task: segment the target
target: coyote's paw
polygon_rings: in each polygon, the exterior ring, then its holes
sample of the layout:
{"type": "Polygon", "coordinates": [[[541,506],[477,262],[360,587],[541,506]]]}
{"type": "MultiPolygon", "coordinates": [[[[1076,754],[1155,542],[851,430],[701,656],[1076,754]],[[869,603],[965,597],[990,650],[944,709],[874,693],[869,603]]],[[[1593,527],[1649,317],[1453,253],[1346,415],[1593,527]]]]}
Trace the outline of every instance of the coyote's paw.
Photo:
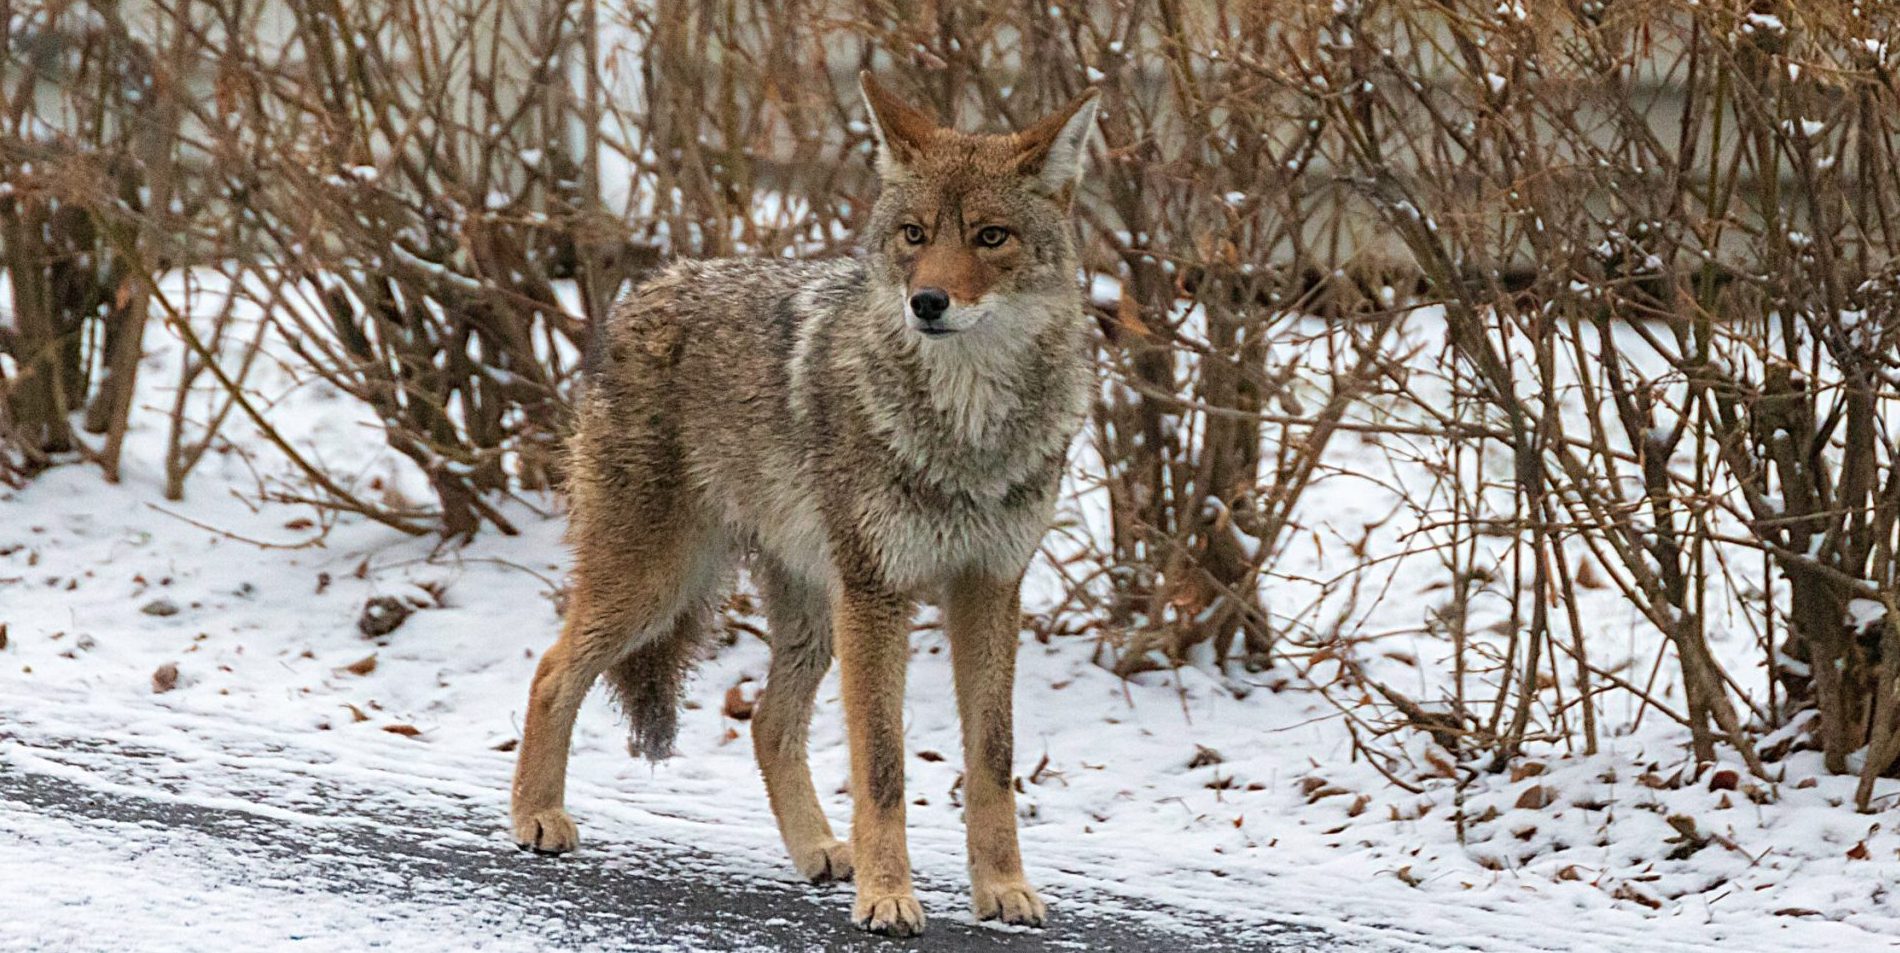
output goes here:
{"type": "Polygon", "coordinates": [[[832,839],[809,848],[793,852],[792,857],[795,867],[808,882],[815,884],[849,881],[853,876],[852,846],[843,841],[832,839]]]}
{"type": "Polygon", "coordinates": [[[973,892],[974,912],[979,920],[999,920],[1006,924],[1041,927],[1047,919],[1047,907],[1033,888],[1019,880],[1015,881],[976,885],[973,892]]]}
{"type": "Polygon", "coordinates": [[[911,893],[868,895],[860,893],[854,905],[853,923],[861,929],[878,934],[896,937],[912,937],[923,933],[925,917],[921,906],[911,893]]]}
{"type": "Polygon", "coordinates": [[[513,817],[513,834],[518,848],[542,854],[558,854],[573,850],[578,844],[578,829],[566,811],[560,808],[550,808],[536,811],[516,811],[513,817]]]}

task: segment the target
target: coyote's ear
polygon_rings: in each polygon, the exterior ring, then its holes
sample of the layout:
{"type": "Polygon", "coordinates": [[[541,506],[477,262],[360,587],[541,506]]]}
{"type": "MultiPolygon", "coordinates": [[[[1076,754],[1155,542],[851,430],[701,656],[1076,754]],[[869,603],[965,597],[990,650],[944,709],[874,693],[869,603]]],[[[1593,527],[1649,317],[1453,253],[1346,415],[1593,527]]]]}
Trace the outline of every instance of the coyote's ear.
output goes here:
{"type": "Polygon", "coordinates": [[[1097,111],[1097,90],[1090,88],[1064,107],[1017,134],[1016,170],[1021,174],[1034,176],[1045,192],[1065,199],[1080,178],[1088,139],[1094,128],[1097,111]]]}
{"type": "Polygon", "coordinates": [[[859,75],[861,93],[868,108],[879,145],[877,165],[880,176],[890,179],[902,174],[921,154],[925,141],[937,128],[937,122],[932,116],[905,103],[875,80],[867,69],[859,75]]]}

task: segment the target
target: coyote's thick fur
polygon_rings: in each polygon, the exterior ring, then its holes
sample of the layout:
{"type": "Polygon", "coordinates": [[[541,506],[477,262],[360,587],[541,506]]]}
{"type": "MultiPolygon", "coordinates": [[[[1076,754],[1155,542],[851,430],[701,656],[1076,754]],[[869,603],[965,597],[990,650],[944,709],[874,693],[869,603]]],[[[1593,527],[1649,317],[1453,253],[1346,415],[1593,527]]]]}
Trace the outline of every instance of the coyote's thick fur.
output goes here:
{"type": "Polygon", "coordinates": [[[862,88],[879,132],[881,192],[861,236],[862,256],[831,261],[737,260],[680,262],[636,290],[615,309],[572,442],[570,543],[577,555],[564,631],[535,672],[513,790],[513,831],[520,845],[547,853],[573,849],[578,834],[562,803],[574,712],[591,685],[605,673],[632,721],[635,748],[664,757],[673,741],[679,685],[735,560],[745,557],[765,599],[772,647],[768,681],[751,722],[757,760],[792,863],[811,881],[856,877],[855,923],[879,933],[917,934],[925,919],[913,892],[904,825],[903,699],[910,615],[918,598],[944,607],[963,731],[969,861],[977,916],[1040,925],[1046,909],[1021,870],[1012,784],[1012,694],[1021,576],[1049,522],[1068,445],[1090,402],[1092,375],[1068,211],[1096,110],[1091,93],[1016,135],[974,135],[950,131],[864,76],[862,88]],[[807,771],[806,738],[816,690],[835,653],[841,662],[854,806],[850,845],[834,837],[807,771]]]}

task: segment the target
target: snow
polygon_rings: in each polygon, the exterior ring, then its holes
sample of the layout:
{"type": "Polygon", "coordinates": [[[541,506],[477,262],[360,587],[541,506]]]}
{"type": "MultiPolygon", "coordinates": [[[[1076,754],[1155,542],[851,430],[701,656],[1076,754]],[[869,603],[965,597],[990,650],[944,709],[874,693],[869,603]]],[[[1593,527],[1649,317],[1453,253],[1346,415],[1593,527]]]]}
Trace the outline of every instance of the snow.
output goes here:
{"type": "MultiPolygon", "coordinates": [[[[1696,766],[1678,726],[1619,695],[1604,696],[1601,751],[1592,757],[1541,744],[1527,756],[1543,773],[1431,772],[1435,746],[1422,734],[1404,740],[1411,793],[1388,782],[1354,742],[1339,665],[1304,649],[1269,671],[1220,673],[1201,665],[1119,679],[1101,665],[1093,636],[1024,637],[1016,710],[1024,858],[1060,918],[1064,909],[1175,910],[1257,930],[1276,922],[1313,927],[1369,949],[1700,951],[1866,949],[1900,931],[1889,887],[1900,874],[1892,781],[1876,788],[1877,817],[1852,812],[1853,778],[1827,776],[1811,751],[1774,763],[1781,781],[1765,786],[1730,764],[1696,766]],[[1669,845],[1679,816],[1696,836],[1669,845]]],[[[309,508],[259,499],[259,478],[287,479],[285,467],[241,421],[192,476],[184,502],[161,499],[163,430],[150,414],[129,435],[123,484],[107,485],[86,465],[63,466],[0,499],[0,771],[48,767],[26,739],[32,731],[149,747],[190,768],[167,781],[179,803],[270,813],[230,792],[294,759],[309,775],[276,795],[320,807],[327,782],[381,778],[394,811],[449,800],[490,823],[496,865],[520,862],[506,838],[506,789],[531,671],[559,628],[561,502],[546,497],[502,504],[521,536],[486,535],[459,549],[347,517],[329,526],[309,508]],[[373,597],[396,597],[417,609],[395,632],[367,640],[355,622],[373,597]],[[175,664],[176,687],[155,693],[154,672],[175,664]]],[[[395,947],[442,950],[474,942],[452,909],[378,909],[285,883],[235,882],[222,849],[147,826],[32,823],[0,799],[0,896],[59,896],[0,917],[0,948],[112,948],[98,930],[130,931],[158,949],[188,948],[190,928],[233,906],[249,918],[222,924],[231,949],[356,949],[370,935],[395,947]],[[332,940],[293,943],[313,923],[332,940]]],[[[790,879],[742,723],[722,713],[725,691],[766,674],[767,646],[735,628],[692,681],[676,757],[656,766],[628,757],[624,727],[601,692],[590,698],[576,728],[567,799],[584,841],[570,864],[602,862],[602,844],[705,853],[735,875],[790,879]]],[[[957,723],[945,640],[927,609],[914,636],[906,724],[912,853],[932,917],[965,917],[957,723]]],[[[1351,434],[1308,498],[1306,524],[1267,585],[1276,622],[1309,635],[1340,606],[1318,581],[1361,570],[1345,550],[1396,506],[1382,484],[1421,479],[1416,463],[1351,434]]],[[[1442,645],[1427,635],[1442,568],[1428,551],[1383,565],[1365,603],[1338,620],[1372,675],[1429,701],[1444,688],[1442,645]]],[[[416,486],[414,470],[373,439],[375,420],[317,384],[297,384],[276,362],[263,362],[250,385],[271,398],[275,423],[296,445],[361,485],[416,486]]],[[[1074,455],[1072,499],[1025,601],[1032,614],[1064,613],[1061,556],[1104,538],[1106,517],[1086,444],[1074,455]]],[[[850,814],[836,672],[820,693],[811,760],[826,811],[841,830],[850,814]]],[[[1597,652],[1646,669],[1658,642],[1609,586],[1581,593],[1597,652]]],[[[167,406],[179,347],[169,334],[152,333],[141,402],[167,406]]],[[[1486,589],[1473,603],[1473,630],[1507,620],[1511,602],[1486,589]]],[[[105,768],[67,770],[66,779],[109,793],[118,782],[105,768]]],[[[1746,638],[1716,643],[1731,670],[1751,672],[1746,638]]],[[[1413,314],[1408,335],[1443,340],[1442,321],[1431,310],[1413,314]]],[[[533,949],[533,938],[488,936],[488,949],[533,949]]],[[[1417,527],[1398,517],[1378,531],[1387,542],[1417,527]]],[[[1680,701],[1667,677],[1656,691],[1680,701]]]]}
{"type": "Polygon", "coordinates": [[[1745,15],[1740,30],[1745,34],[1761,33],[1779,36],[1785,34],[1787,30],[1785,23],[1777,15],[1766,13],[1752,12],[1745,15]]]}
{"type": "MultiPolygon", "coordinates": [[[[303,951],[360,951],[371,936],[392,947],[410,950],[448,949],[442,938],[461,935],[457,907],[415,902],[381,903],[374,912],[350,904],[325,902],[291,883],[260,884],[243,881],[244,859],[214,840],[136,824],[109,824],[105,828],[57,822],[27,830],[10,814],[0,813],[0,859],[12,862],[0,870],[0,887],[11,897],[61,897],[63,902],[38,904],[25,919],[14,917],[13,932],[0,927],[0,949],[115,950],[206,949],[207,936],[220,937],[228,949],[263,949],[274,939],[303,951]],[[58,862],[34,864],[29,879],[16,851],[24,844],[60,844],[58,862]],[[101,890],[101,885],[136,882],[136,890],[117,895],[101,890]],[[244,923],[233,925],[231,911],[245,911],[244,923]]],[[[540,936],[502,937],[483,945],[483,949],[531,952],[542,948],[540,936]]]]}

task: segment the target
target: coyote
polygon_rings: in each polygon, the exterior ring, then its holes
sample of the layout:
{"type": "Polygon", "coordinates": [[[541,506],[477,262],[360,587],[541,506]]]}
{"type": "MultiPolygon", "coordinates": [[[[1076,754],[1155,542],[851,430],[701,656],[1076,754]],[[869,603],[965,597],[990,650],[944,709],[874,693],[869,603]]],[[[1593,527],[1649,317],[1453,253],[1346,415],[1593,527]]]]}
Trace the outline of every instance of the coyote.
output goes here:
{"type": "Polygon", "coordinates": [[[799,873],[813,882],[856,878],[853,922],[878,934],[917,935],[926,921],[913,890],[906,838],[902,709],[911,611],[917,599],[936,599],[944,609],[964,739],[967,842],[976,916],[1040,926],[1046,905],[1025,879],[1018,846],[1012,774],[1012,698],[1021,576],[1050,521],[1068,446],[1091,401],[1093,377],[1069,211],[1096,112],[1093,90],[1017,134],[961,134],[901,101],[865,73],[859,81],[876,130],[881,191],[860,237],[864,253],[848,260],[682,260],[633,292],[613,310],[572,440],[570,543],[576,558],[564,629],[535,672],[512,792],[513,833],[521,848],[556,854],[576,847],[577,829],[562,805],[574,713],[597,676],[606,675],[632,724],[633,747],[653,759],[667,755],[674,739],[678,690],[733,565],[744,556],[763,597],[771,635],[770,673],[751,722],[755,753],[785,845],[799,873]],[[805,749],[815,695],[836,649],[841,665],[854,806],[849,845],[835,837],[812,786],[805,749]]]}

